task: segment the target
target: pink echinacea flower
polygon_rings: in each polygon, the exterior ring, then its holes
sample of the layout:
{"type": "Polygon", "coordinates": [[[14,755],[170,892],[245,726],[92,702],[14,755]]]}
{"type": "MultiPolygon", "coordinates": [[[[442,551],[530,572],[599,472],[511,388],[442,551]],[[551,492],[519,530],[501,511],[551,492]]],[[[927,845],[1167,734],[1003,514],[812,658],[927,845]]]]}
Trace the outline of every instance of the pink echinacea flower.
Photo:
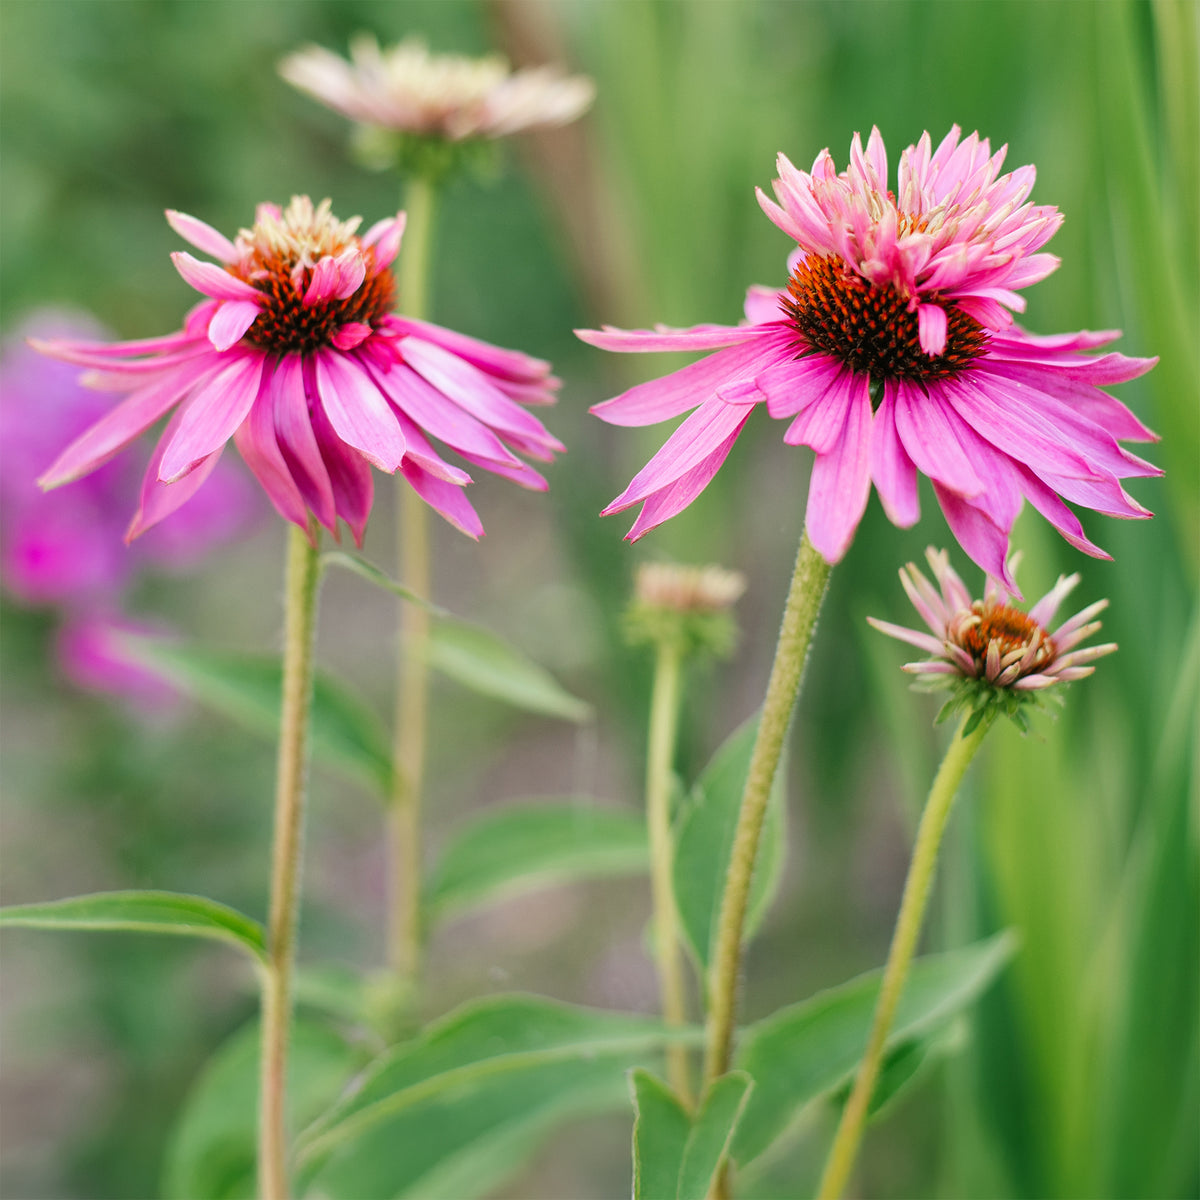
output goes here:
{"type": "MultiPolygon", "coordinates": [[[[1016,608],[1006,587],[990,578],[983,599],[974,599],[949,562],[948,553],[929,547],[925,556],[937,584],[935,588],[912,562],[898,572],[907,595],[929,629],[929,633],[867,617],[873,627],[930,654],[927,660],[905,664],[904,669],[928,687],[949,687],[955,692],[942,714],[965,708],[980,712],[999,702],[1011,716],[1018,716],[1022,697],[1093,674],[1093,661],[1118,649],[1114,642],[1084,647],[1080,644],[1102,627],[1097,618],[1109,601],[1098,600],[1049,631],[1061,603],[1078,584],[1080,575],[1060,576],[1053,588],[1026,612],[1016,608]]],[[[1009,562],[1009,575],[1016,571],[1018,554],[1009,562]]]]}
{"type": "Polygon", "coordinates": [[[578,330],[583,341],[613,351],[718,350],[715,354],[592,408],[600,418],[617,425],[648,425],[692,412],[604,514],[644,505],[628,536],[633,541],[690,504],[713,478],[756,405],[789,422],[783,441],[815,450],[806,514],[807,536],[829,563],[847,551],[874,484],[889,520],[904,528],[919,520],[917,473],[927,475],[951,530],[973,560],[1016,592],[1007,567],[1009,533],[1025,499],[1073,545],[1094,557],[1110,557],[1087,538],[1068,502],[1121,518],[1152,515],[1125,492],[1119,480],[1162,472],[1118,445],[1118,440],[1151,441],[1155,435],[1102,387],[1143,375],[1158,359],[1084,354],[1119,337],[1112,331],[1037,337],[1014,325],[1011,313],[1026,307],[1019,290],[1051,274],[1060,260],[1040,250],[1062,222],[1056,208],[1027,203],[1036,173],[1031,165],[1000,175],[1006,148],[994,153],[976,133],[961,141],[957,125],[934,151],[928,133],[901,154],[896,192],[889,191],[887,158],[880,132],[872,130],[865,152],[856,133],[847,169],[839,174],[827,149],[806,173],[779,156],[774,202],[758,192],[766,215],[796,242],[786,289],[750,288],[743,325],[645,331],[578,330]]]}
{"type": "Polygon", "coordinates": [[[545,362],[395,313],[396,288],[389,267],[399,251],[405,214],[381,220],[359,238],[357,218],[343,223],[332,216],[328,200],[315,208],[307,197],[294,197],[285,211],[270,203],[258,206],[255,225],[231,241],[208,224],[180,212],[166,214],[175,231],[218,263],[201,261],[184,251],[171,256],[181,276],[206,298],[187,315],[182,331],[162,337],[114,344],[60,340],[34,343],[46,354],[88,368],[90,386],[129,394],[66,449],[38,482],[47,489],[77,479],[105,462],[159,419],[172,413],[153,453],[127,539],[136,537],[184,504],[208,478],[230,437],[282,517],[305,529],[311,516],[336,535],[340,517],[360,544],[373,501],[372,465],[390,474],[398,470],[421,497],[463,532],[478,538],[483,526],[462,490],[470,475],[442,459],[428,438],[443,442],[470,463],[541,491],[546,481],[513,452],[546,462],[563,447],[523,405],[551,403],[557,384],[545,362]]]}

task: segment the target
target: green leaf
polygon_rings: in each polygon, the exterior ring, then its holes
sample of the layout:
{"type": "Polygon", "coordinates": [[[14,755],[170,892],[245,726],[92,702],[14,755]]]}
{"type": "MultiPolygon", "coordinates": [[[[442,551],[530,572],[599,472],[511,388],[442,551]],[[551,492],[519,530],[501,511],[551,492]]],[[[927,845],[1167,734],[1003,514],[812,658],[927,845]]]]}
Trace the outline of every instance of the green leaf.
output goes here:
{"type": "Polygon", "coordinates": [[[753,1083],[744,1072],[727,1073],[708,1087],[694,1119],[664,1082],[641,1068],[631,1075],[636,1113],[633,1138],[634,1156],[634,1200],[704,1200],[722,1163],[753,1083]]]}
{"type": "MultiPolygon", "coordinates": [[[[702,972],[708,968],[724,882],[727,874],[741,800],[757,729],[757,718],[753,718],[734,732],[718,750],[698,780],[677,822],[673,875],[676,902],[684,932],[702,972]]],[[[780,882],[786,848],[786,759],[779,764],[765,816],[748,903],[745,938],[751,937],[768,909],[780,882]]]]}
{"type": "MultiPolygon", "coordinates": [[[[204,704],[261,735],[274,739],[279,728],[282,667],[279,657],[248,655],[183,644],[132,637],[127,642],[141,663],[204,704]]],[[[315,679],[311,716],[312,751],[317,760],[348,775],[367,788],[386,796],[391,786],[391,755],[387,735],[371,708],[342,683],[319,671],[315,679]]]]}
{"type": "MultiPolygon", "coordinates": [[[[176,1123],[166,1151],[162,1191],[167,1200],[252,1200],[256,1195],[256,1139],[259,1078],[259,1029],[256,1021],[238,1030],[216,1051],[193,1086],[176,1123]]],[[[362,1055],[331,1028],[321,1023],[303,1019],[293,1021],[289,1045],[288,1100],[291,1119],[295,1128],[309,1122],[332,1104],[362,1064],[362,1055]]]]}
{"type": "Polygon", "coordinates": [[[600,805],[587,799],[568,798],[561,800],[513,804],[484,814],[461,829],[443,852],[426,890],[426,905],[431,917],[443,916],[553,882],[644,872],[649,861],[644,817],[632,810],[600,805]]]}
{"type": "Polygon", "coordinates": [[[753,1086],[751,1078],[743,1072],[735,1071],[718,1078],[707,1088],[683,1154],[677,1193],[678,1200],[705,1200],[728,1153],[729,1147],[753,1086]]]}
{"type": "Polygon", "coordinates": [[[621,1109],[628,1103],[624,1075],[631,1063],[654,1060],[662,1046],[670,1039],[698,1040],[699,1032],[671,1033],[657,1020],[563,1005],[536,997],[508,996],[475,1001],[439,1020],[410,1042],[387,1051],[368,1071],[355,1092],[303,1133],[298,1145],[298,1160],[304,1180],[318,1192],[347,1200],[387,1200],[402,1196],[420,1196],[424,1200],[463,1200],[490,1191],[523,1162],[549,1130],[565,1119],[582,1113],[621,1109]]]}
{"type": "Polygon", "coordinates": [[[630,1074],[636,1116],[633,1131],[634,1187],[633,1192],[634,1200],[675,1200],[684,1153],[692,1127],[691,1117],[666,1083],[644,1069],[636,1069],[630,1074]]]}
{"type": "Polygon", "coordinates": [[[594,717],[591,706],[565,691],[547,671],[499,636],[477,625],[444,619],[436,621],[432,627],[428,652],[430,665],[455,681],[479,693],[529,711],[578,723],[586,723],[594,717]]]}
{"type": "Polygon", "coordinates": [[[400,598],[438,614],[444,613],[445,611],[393,579],[378,567],[362,556],[341,551],[327,551],[321,555],[321,563],[323,567],[336,566],[356,574],[378,587],[390,592],[400,598]]]}
{"type": "Polygon", "coordinates": [[[0,926],[62,930],[132,931],[205,938],[225,941],[247,952],[258,961],[265,960],[264,932],[259,923],[229,907],[203,897],[169,892],[128,890],[92,894],[49,902],[11,906],[0,909],[0,926]]]}
{"type": "MultiPolygon", "coordinates": [[[[837,1090],[851,1078],[866,1044],[882,973],[877,970],[780,1011],[746,1029],[740,1037],[735,1063],[753,1077],[756,1086],[734,1140],[732,1157],[743,1166],[761,1154],[786,1131],[805,1103],[837,1090]]],[[[915,961],[898,1006],[888,1046],[894,1048],[917,1037],[930,1035],[955,1019],[990,984],[1015,952],[1016,939],[1008,932],[968,947],[915,961]]]]}

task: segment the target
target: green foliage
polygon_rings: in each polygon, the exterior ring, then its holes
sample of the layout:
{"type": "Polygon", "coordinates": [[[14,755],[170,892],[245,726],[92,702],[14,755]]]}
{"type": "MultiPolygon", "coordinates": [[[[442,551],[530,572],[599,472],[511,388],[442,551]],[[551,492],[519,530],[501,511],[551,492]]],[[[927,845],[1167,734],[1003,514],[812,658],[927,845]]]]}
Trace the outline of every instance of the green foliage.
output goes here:
{"type": "MultiPolygon", "coordinates": [[[[734,1064],[752,1076],[756,1085],[732,1148],[733,1157],[742,1167],[763,1153],[788,1130],[803,1105],[844,1085],[853,1074],[867,1041],[882,973],[876,971],[781,1010],[744,1030],[739,1040],[734,1064]]],[[[934,1038],[990,985],[1014,953],[1015,939],[1004,933],[975,946],[915,960],[903,992],[888,1041],[890,1050],[910,1046],[914,1039],[934,1038]]]]}
{"type": "MultiPolygon", "coordinates": [[[[189,1093],[171,1136],[164,1165],[162,1190],[166,1200],[252,1200],[256,1195],[256,1135],[260,1063],[258,1023],[254,1021],[233,1034],[213,1055],[189,1093]]],[[[288,1099],[293,1127],[302,1128],[332,1104],[364,1061],[364,1052],[327,1025],[300,1018],[292,1025],[288,1071],[288,1099]]]]}
{"type": "Polygon", "coordinates": [[[633,1134],[634,1170],[633,1200],[705,1200],[723,1162],[754,1082],[744,1072],[731,1072],[708,1086],[693,1117],[663,1082],[642,1068],[632,1072],[632,1086],[636,1115],[633,1134]]]}
{"type": "MultiPolygon", "coordinates": [[[[685,936],[702,972],[707,971],[743,791],[757,730],[757,719],[750,720],[733,733],[717,751],[697,781],[676,822],[673,871],[676,902],[685,936]]],[[[786,790],[787,758],[779,764],[767,807],[747,909],[745,938],[751,938],[768,909],[781,880],[786,846],[786,790]]]]}
{"type": "Polygon", "coordinates": [[[429,645],[429,661],[431,666],[465,687],[519,708],[576,723],[585,723],[592,719],[593,713],[590,705],[566,692],[547,671],[499,636],[479,626],[443,618],[433,625],[429,645]]]}
{"type": "MultiPolygon", "coordinates": [[[[274,739],[279,728],[283,665],[278,657],[234,653],[192,645],[132,637],[127,640],[138,661],[199,701],[262,736],[274,739]]],[[[386,796],[391,780],[391,754],[386,734],[374,713],[347,685],[319,671],[314,682],[310,727],[312,751],[316,760],[344,773],[369,790],[386,796]]]]}
{"type": "Polygon", "coordinates": [[[226,906],[202,897],[168,892],[127,890],[79,896],[50,902],[10,906],[0,910],[0,926],[68,931],[129,931],[195,937],[225,941],[248,953],[257,961],[265,959],[264,933],[259,923],[226,906]]]}
{"type": "Polygon", "coordinates": [[[410,589],[395,581],[377,566],[361,555],[348,553],[343,551],[326,551],[321,554],[321,564],[323,568],[337,567],[358,575],[374,585],[395,595],[401,599],[438,613],[445,612],[425,598],[418,595],[410,589]]]}
{"type": "Polygon", "coordinates": [[[375,1200],[416,1195],[425,1200],[468,1200],[494,1189],[521,1164],[553,1127],[584,1113],[622,1109],[627,1102],[624,1075],[631,1063],[654,1061],[670,1036],[660,1022],[627,1014],[574,1007],[534,997],[504,995],[470,1003],[436,1022],[411,1041],[391,1049],[371,1065],[357,1090],[304,1132],[298,1145],[298,1160],[305,1185],[339,1200],[375,1200]]]}
{"type": "Polygon", "coordinates": [[[559,800],[508,804],[498,810],[489,809],[461,829],[443,851],[428,882],[425,900],[427,919],[433,921],[494,900],[552,883],[645,872],[648,864],[647,834],[643,816],[631,810],[602,805],[584,798],[571,797],[559,800]]]}

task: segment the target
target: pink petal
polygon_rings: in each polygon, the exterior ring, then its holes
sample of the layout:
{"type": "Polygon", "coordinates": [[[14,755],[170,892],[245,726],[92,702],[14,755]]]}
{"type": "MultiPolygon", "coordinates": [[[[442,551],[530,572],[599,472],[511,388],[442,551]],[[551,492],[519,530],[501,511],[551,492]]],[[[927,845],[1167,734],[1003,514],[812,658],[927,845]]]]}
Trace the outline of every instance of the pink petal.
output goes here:
{"type": "Polygon", "coordinates": [[[397,411],[397,418],[406,441],[406,461],[411,460],[433,476],[462,487],[472,482],[470,475],[460,468],[451,465],[440,458],[415,423],[397,411]]]}
{"type": "Polygon", "coordinates": [[[328,474],[338,514],[350,528],[356,544],[360,549],[373,502],[373,477],[370,466],[364,457],[343,441],[319,403],[312,406],[312,425],[328,474]]]}
{"type": "Polygon", "coordinates": [[[793,421],[784,434],[784,443],[791,445],[808,445],[819,455],[829,453],[843,435],[847,412],[852,407],[860,389],[870,388],[867,376],[856,375],[843,367],[823,395],[807,405],[793,421]]]}
{"type": "Polygon", "coordinates": [[[921,304],[918,308],[918,334],[920,347],[928,356],[939,357],[944,351],[947,337],[948,321],[945,310],[936,304],[921,304]]]}
{"type": "Polygon", "coordinates": [[[756,325],[724,326],[711,324],[682,329],[671,328],[664,326],[651,330],[623,330],[607,325],[600,330],[576,329],[574,334],[587,344],[610,351],[627,352],[698,351],[729,347],[762,336],[763,330],[756,325]]]}
{"type": "Polygon", "coordinates": [[[792,357],[777,361],[754,377],[759,389],[766,397],[768,414],[773,418],[784,418],[793,416],[809,405],[821,399],[838,380],[842,367],[836,360],[826,354],[812,353],[800,358],[792,357]]]}
{"type": "Polygon", "coordinates": [[[276,439],[292,477],[304,498],[308,508],[324,527],[335,533],[337,528],[337,510],[331,482],[313,428],[312,410],[320,407],[312,382],[307,379],[300,354],[287,354],[281,358],[275,369],[271,382],[276,439]]]}
{"type": "Polygon", "coordinates": [[[309,284],[302,299],[302,304],[307,307],[332,299],[340,279],[340,271],[337,263],[333,256],[327,255],[318,261],[312,272],[309,284]]]}
{"type": "Polygon", "coordinates": [[[251,285],[236,277],[226,270],[213,264],[199,261],[186,252],[173,252],[171,258],[179,273],[189,285],[204,294],[219,300],[256,300],[260,294],[251,285]]]}
{"type": "Polygon", "coordinates": [[[275,388],[274,371],[266,370],[258,394],[247,418],[235,431],[234,440],[243,459],[263,487],[275,508],[285,519],[302,528],[307,528],[307,505],[292,476],[278,444],[275,428],[274,397],[275,388]]]}
{"type": "Polygon", "coordinates": [[[126,532],[125,541],[129,543],[175,511],[191,498],[216,467],[221,453],[220,448],[198,462],[188,475],[174,483],[165,483],[159,478],[164,450],[177,435],[186,409],[180,408],[171,418],[151,457],[143,481],[138,508],[126,532]]]}
{"type": "Polygon", "coordinates": [[[659,451],[635,477],[625,491],[604,510],[602,515],[607,515],[631,506],[672,483],[705,461],[726,441],[741,430],[753,408],[747,406],[729,405],[714,399],[701,406],[678,427],[659,451]]]}
{"type": "Polygon", "coordinates": [[[874,628],[887,635],[915,646],[931,654],[940,656],[943,652],[941,641],[929,634],[887,622],[868,616],[867,621],[874,628]]]}
{"type": "Polygon", "coordinates": [[[791,356],[778,338],[763,338],[746,344],[723,350],[664,376],[636,386],[614,398],[593,406],[589,411],[608,423],[623,426],[655,424],[678,416],[710,399],[718,387],[745,377],[752,377],[767,368],[784,354],[791,356]]]}
{"type": "Polygon", "coordinates": [[[323,408],[339,438],[348,445],[358,450],[372,463],[387,473],[393,473],[404,459],[405,443],[394,413],[364,367],[354,359],[325,351],[314,354],[316,384],[323,408]]]}
{"type": "Polygon", "coordinates": [[[194,391],[186,406],[181,407],[178,429],[166,445],[160,465],[161,478],[164,483],[171,483],[188,473],[201,461],[221,448],[245,418],[258,392],[265,359],[261,352],[235,356],[232,362],[194,391]]]}
{"type": "Polygon", "coordinates": [[[371,335],[372,329],[369,324],[358,322],[349,322],[339,328],[332,338],[332,343],[338,350],[347,351],[354,349],[371,335]]]}
{"type": "Polygon", "coordinates": [[[964,451],[956,430],[962,426],[953,409],[942,402],[940,391],[927,392],[922,385],[899,379],[896,385],[895,426],[904,449],[919,471],[963,496],[976,496],[983,490],[983,485],[964,451]]]}
{"type": "Polygon", "coordinates": [[[419,496],[462,532],[477,540],[484,532],[482,524],[475,510],[460,487],[438,478],[418,465],[412,459],[406,459],[401,468],[401,472],[419,496]]]}
{"type": "Polygon", "coordinates": [[[868,379],[864,376],[850,376],[850,382],[845,388],[843,404],[845,415],[843,430],[834,447],[827,453],[817,455],[811,476],[806,514],[806,532],[813,545],[829,563],[836,563],[844,556],[865,510],[870,490],[870,450],[872,418],[868,379]]]}
{"type": "Polygon", "coordinates": [[[183,370],[134,392],[71,443],[39,479],[39,486],[48,489],[70,482],[102,465],[157,421],[195,385],[204,382],[206,375],[183,370]]]}
{"type": "Polygon", "coordinates": [[[895,423],[895,381],[885,381],[883,400],[874,417],[871,444],[871,475],[886,514],[891,522],[901,528],[908,528],[916,523],[920,514],[916,467],[902,445],[895,423]]]}
{"type": "Polygon", "coordinates": [[[967,555],[988,574],[1002,581],[1011,594],[1019,599],[1021,594],[1009,570],[1007,558],[1008,542],[1008,531],[998,528],[993,521],[967,501],[934,480],[934,490],[950,529],[967,555]]]}
{"type": "Polygon", "coordinates": [[[199,219],[184,213],[168,209],[166,215],[169,224],[180,236],[205,253],[224,262],[231,262],[238,257],[236,248],[230,240],[214,228],[199,219]]]}
{"type": "Polygon", "coordinates": [[[208,327],[208,337],[214,348],[219,351],[227,350],[237,343],[252,325],[261,311],[259,304],[255,301],[243,300],[221,302],[208,327]]]}
{"type": "Polygon", "coordinates": [[[787,295],[787,291],[760,285],[752,285],[747,291],[744,306],[744,313],[747,320],[752,326],[782,320],[785,315],[781,307],[781,301],[787,295]]]}
{"type": "Polygon", "coordinates": [[[504,349],[454,331],[417,319],[396,315],[388,318],[387,327],[402,335],[416,334],[425,341],[430,342],[471,363],[489,375],[518,382],[533,382],[546,379],[550,372],[550,364],[517,351],[504,349]]]}
{"type": "Polygon", "coordinates": [[[393,262],[399,251],[406,224],[406,212],[400,211],[395,218],[385,218],[375,223],[362,238],[362,246],[374,247],[374,265],[377,270],[386,269],[393,262]]]}
{"type": "Polygon", "coordinates": [[[1017,468],[1022,478],[1022,490],[1032,506],[1053,525],[1072,546],[1093,557],[1111,561],[1112,556],[1087,538],[1078,518],[1061,500],[1055,492],[1027,469],[1017,463],[1017,468]]]}
{"type": "Polygon", "coordinates": [[[643,505],[634,524],[626,535],[626,541],[635,542],[652,529],[677,514],[692,503],[709,483],[725,460],[741,429],[732,434],[698,465],[666,487],[650,496],[643,505]]]}

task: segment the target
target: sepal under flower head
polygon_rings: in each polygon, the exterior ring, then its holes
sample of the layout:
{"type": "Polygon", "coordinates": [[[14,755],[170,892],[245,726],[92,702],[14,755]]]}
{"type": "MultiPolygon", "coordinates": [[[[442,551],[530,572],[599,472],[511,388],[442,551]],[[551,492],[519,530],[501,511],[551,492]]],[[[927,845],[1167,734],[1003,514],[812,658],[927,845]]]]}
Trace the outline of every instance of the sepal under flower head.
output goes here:
{"type": "MultiPolygon", "coordinates": [[[[1118,649],[1115,643],[1081,647],[1081,643],[1102,627],[1096,618],[1109,601],[1096,601],[1051,631],[1047,630],[1063,600],[1079,582],[1080,575],[1060,576],[1054,587],[1026,612],[1016,607],[1007,588],[990,578],[983,599],[974,599],[949,563],[948,553],[930,547],[925,555],[938,587],[934,587],[913,562],[900,570],[901,584],[931,632],[927,633],[867,617],[870,624],[882,632],[928,652],[931,658],[905,665],[903,669],[918,677],[918,686],[928,690],[948,688],[953,692],[937,716],[939,722],[957,713],[968,714],[966,733],[1002,714],[1027,729],[1025,710],[1032,704],[1059,697],[1050,689],[1093,673],[1092,661],[1118,649]]],[[[1020,556],[1015,554],[1008,564],[1010,575],[1014,573],[1020,556]]]]}
{"type": "Polygon", "coordinates": [[[728,655],[736,642],[737,628],[730,610],[745,590],[746,580],[743,574],[712,565],[698,567],[666,563],[653,563],[640,565],[635,576],[634,598],[625,616],[626,635],[631,644],[674,644],[685,654],[701,651],[720,657],[728,655]]]}

